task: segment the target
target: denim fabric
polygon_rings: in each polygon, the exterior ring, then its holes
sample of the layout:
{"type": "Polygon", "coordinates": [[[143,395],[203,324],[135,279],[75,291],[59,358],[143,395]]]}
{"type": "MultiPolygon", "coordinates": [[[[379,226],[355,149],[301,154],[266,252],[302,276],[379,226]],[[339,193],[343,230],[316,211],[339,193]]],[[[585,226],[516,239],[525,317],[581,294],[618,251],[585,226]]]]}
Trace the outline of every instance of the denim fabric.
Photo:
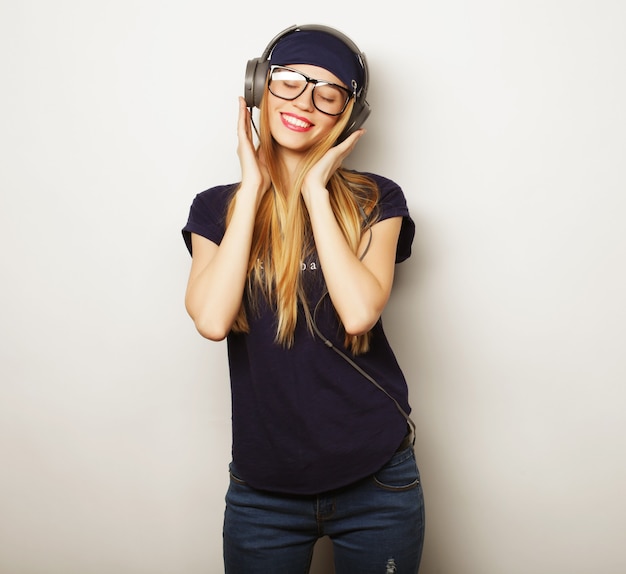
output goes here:
{"type": "Polygon", "coordinates": [[[315,496],[290,496],[255,490],[236,477],[236,469],[231,467],[231,481],[226,497],[226,508],[224,524],[224,558],[226,574],[305,574],[309,571],[314,545],[317,539],[327,534],[332,540],[336,574],[414,574],[418,571],[422,550],[425,524],[423,494],[413,449],[409,447],[396,453],[389,462],[374,475],[345,488],[315,496]]]}

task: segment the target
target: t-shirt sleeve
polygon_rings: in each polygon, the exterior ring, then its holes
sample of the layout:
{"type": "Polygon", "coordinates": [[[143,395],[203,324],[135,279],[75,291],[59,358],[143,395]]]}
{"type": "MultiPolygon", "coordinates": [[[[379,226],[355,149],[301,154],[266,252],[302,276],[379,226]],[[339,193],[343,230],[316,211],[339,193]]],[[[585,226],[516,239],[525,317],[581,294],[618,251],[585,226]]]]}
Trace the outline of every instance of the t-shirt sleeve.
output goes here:
{"type": "Polygon", "coordinates": [[[378,175],[368,174],[378,184],[380,192],[378,219],[380,221],[393,217],[402,217],[402,223],[396,251],[396,264],[404,261],[410,257],[415,233],[415,224],[410,215],[405,196],[403,191],[399,185],[393,181],[378,175]]]}
{"type": "Polygon", "coordinates": [[[226,213],[228,204],[237,184],[231,184],[211,188],[196,195],[191,205],[187,222],[182,231],[183,238],[190,254],[192,254],[191,234],[194,233],[208,239],[217,244],[221,243],[225,230],[226,213]]]}

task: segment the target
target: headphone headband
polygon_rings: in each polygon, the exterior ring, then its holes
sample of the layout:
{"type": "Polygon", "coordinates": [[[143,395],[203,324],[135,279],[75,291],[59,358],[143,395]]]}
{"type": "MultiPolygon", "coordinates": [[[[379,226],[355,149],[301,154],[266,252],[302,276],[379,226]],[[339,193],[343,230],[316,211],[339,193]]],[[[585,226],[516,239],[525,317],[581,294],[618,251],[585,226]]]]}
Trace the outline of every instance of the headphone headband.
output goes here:
{"type": "Polygon", "coordinates": [[[274,48],[286,35],[302,30],[320,31],[332,35],[341,41],[356,55],[363,70],[363,85],[359,87],[349,121],[337,142],[342,141],[355,131],[361,127],[371,112],[370,107],[366,100],[366,96],[369,82],[369,76],[366,58],[353,41],[341,32],[328,26],[311,24],[313,25],[294,25],[284,30],[272,39],[263,52],[261,57],[249,60],[246,69],[244,88],[244,98],[248,107],[259,107],[269,69],[269,61],[274,48]]]}

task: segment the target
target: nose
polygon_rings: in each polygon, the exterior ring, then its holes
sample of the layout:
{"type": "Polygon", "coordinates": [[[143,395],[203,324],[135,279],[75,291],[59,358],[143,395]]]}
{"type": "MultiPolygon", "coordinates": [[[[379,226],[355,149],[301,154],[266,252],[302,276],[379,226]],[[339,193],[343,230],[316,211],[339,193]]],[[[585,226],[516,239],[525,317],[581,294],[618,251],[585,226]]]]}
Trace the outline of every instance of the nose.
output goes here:
{"type": "Polygon", "coordinates": [[[314,107],[313,102],[313,90],[314,86],[312,83],[308,83],[304,91],[296,98],[292,101],[298,108],[307,111],[313,111],[314,107]]]}

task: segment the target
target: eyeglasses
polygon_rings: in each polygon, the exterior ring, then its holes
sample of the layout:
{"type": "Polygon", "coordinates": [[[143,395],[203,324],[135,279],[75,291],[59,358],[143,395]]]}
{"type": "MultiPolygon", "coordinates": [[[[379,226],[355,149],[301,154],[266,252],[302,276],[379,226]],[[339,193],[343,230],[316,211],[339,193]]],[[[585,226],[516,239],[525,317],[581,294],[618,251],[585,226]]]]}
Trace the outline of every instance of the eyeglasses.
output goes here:
{"type": "Polygon", "coordinates": [[[286,100],[293,100],[297,98],[306,90],[309,83],[313,83],[312,101],[316,109],[325,114],[338,117],[344,111],[350,99],[353,94],[345,87],[329,82],[310,78],[301,72],[287,67],[274,65],[270,67],[268,86],[269,91],[276,97],[286,100]]]}

